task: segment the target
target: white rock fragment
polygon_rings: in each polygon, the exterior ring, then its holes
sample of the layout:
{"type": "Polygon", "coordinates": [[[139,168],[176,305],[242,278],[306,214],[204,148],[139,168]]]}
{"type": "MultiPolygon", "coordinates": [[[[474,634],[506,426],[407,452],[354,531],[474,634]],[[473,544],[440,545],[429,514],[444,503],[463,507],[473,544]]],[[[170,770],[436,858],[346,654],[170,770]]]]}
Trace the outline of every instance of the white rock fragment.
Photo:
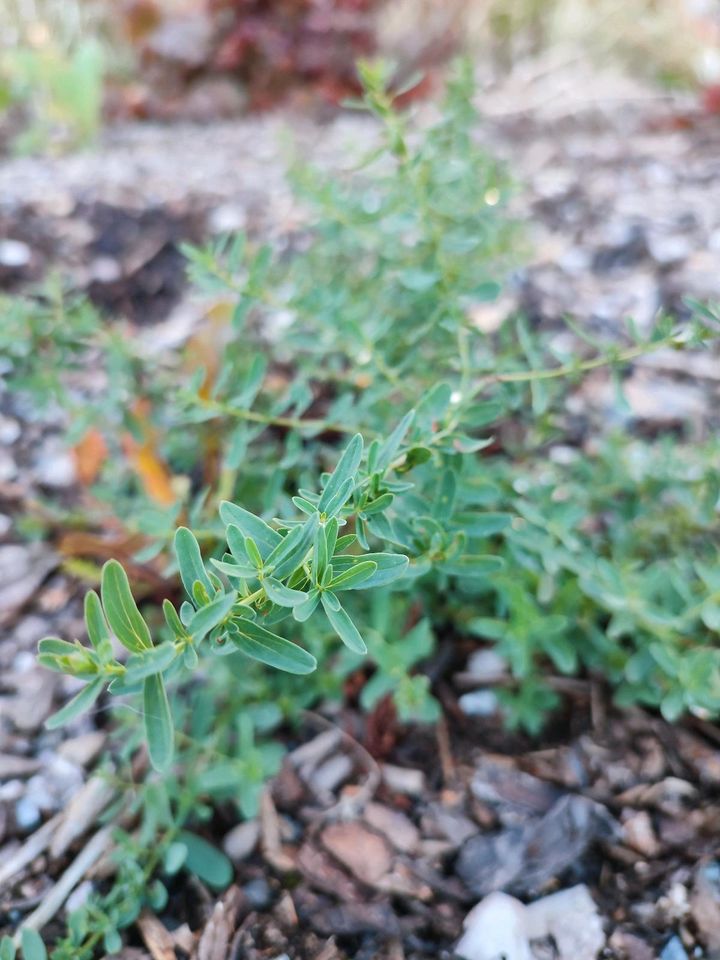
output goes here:
{"type": "Polygon", "coordinates": [[[464,694],[458,699],[458,704],[462,712],[467,716],[488,717],[495,715],[501,709],[496,692],[490,689],[481,689],[464,694]]]}
{"type": "Polygon", "coordinates": [[[495,892],[484,898],[466,917],[463,936],[455,948],[455,953],[466,960],[533,960],[526,929],[526,906],[516,899],[501,892],[495,892]]]}
{"type": "Polygon", "coordinates": [[[529,905],[526,909],[527,930],[530,940],[551,936],[554,940],[561,960],[595,960],[599,952],[604,948],[606,940],[600,917],[587,885],[581,884],[543,898],[529,905]]]}
{"type": "Polygon", "coordinates": [[[527,906],[515,898],[500,892],[493,893],[484,898],[467,916],[464,926],[464,933],[454,952],[465,960],[534,960],[531,942],[551,937],[555,943],[559,960],[594,960],[605,945],[606,940],[601,919],[587,886],[580,885],[540,899],[527,906]]]}
{"type": "Polygon", "coordinates": [[[0,241],[0,265],[7,268],[20,268],[29,264],[32,255],[31,248],[24,242],[14,239],[7,238],[0,241]]]}

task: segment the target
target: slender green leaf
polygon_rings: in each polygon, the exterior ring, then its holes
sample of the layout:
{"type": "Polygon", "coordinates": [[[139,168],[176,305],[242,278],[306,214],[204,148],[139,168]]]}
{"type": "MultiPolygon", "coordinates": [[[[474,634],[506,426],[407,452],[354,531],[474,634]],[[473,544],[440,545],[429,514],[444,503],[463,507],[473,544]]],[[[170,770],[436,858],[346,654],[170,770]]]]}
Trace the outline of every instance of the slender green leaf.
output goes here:
{"type": "Polygon", "coordinates": [[[324,592],[321,599],[324,610],[332,627],[345,645],[354,653],[363,654],[367,653],[367,648],[357,628],[345,610],[338,602],[336,610],[330,595],[324,592]]]}
{"type": "Polygon", "coordinates": [[[354,491],[355,483],[354,478],[348,478],[337,490],[333,496],[328,499],[324,513],[331,518],[337,515],[354,491]]]}
{"type": "Polygon", "coordinates": [[[376,571],[367,579],[350,587],[350,589],[367,589],[387,585],[405,576],[408,570],[409,561],[407,556],[401,554],[383,553],[367,553],[360,558],[349,555],[336,555],[333,559],[333,565],[336,572],[343,572],[353,567],[359,559],[376,563],[376,571]]]}
{"type": "Polygon", "coordinates": [[[160,675],[154,675],[146,678],[143,685],[144,717],[149,756],[153,767],[160,772],[166,771],[171,764],[174,752],[174,728],[165,686],[160,675]]]}
{"type": "Polygon", "coordinates": [[[221,623],[228,615],[237,601],[237,595],[234,591],[218,597],[195,613],[188,625],[188,631],[195,642],[199,642],[213,629],[221,623]]]}
{"type": "Polygon", "coordinates": [[[331,581],[330,586],[333,590],[343,590],[355,588],[364,581],[368,580],[377,570],[377,564],[373,561],[361,560],[359,562],[347,570],[342,572],[331,581]]]}
{"type": "Polygon", "coordinates": [[[244,541],[244,545],[246,553],[250,561],[259,572],[263,567],[263,559],[260,551],[254,540],[250,537],[246,537],[244,541]]]}
{"type": "Polygon", "coordinates": [[[267,577],[262,581],[262,585],[265,590],[267,597],[274,603],[283,607],[294,607],[304,602],[307,597],[306,593],[285,586],[277,580],[267,577]]]}
{"type": "Polygon", "coordinates": [[[262,555],[267,556],[282,540],[280,534],[268,525],[265,521],[239,506],[224,500],[220,506],[220,516],[226,526],[235,525],[239,528],[245,537],[251,537],[259,548],[262,555]]]}
{"type": "Polygon", "coordinates": [[[334,471],[325,485],[318,504],[318,512],[327,513],[329,504],[336,501],[344,486],[347,487],[348,481],[353,481],[362,457],[363,447],[363,437],[357,433],[350,441],[342,454],[334,471]]]}
{"type": "Polygon", "coordinates": [[[320,590],[314,589],[308,593],[304,602],[293,607],[293,616],[296,621],[303,622],[309,618],[317,607],[320,600],[320,590]]]}
{"type": "Polygon", "coordinates": [[[84,617],[89,640],[96,651],[104,658],[112,655],[112,648],[108,625],[103,612],[100,599],[95,591],[87,591],[84,600],[84,617]]]}
{"type": "Polygon", "coordinates": [[[59,656],[70,656],[75,654],[83,648],[74,643],[53,637],[47,637],[40,640],[38,647],[39,654],[49,654],[59,656]]]}
{"type": "Polygon", "coordinates": [[[131,592],[127,576],[122,566],[115,560],[109,560],[103,567],[101,579],[102,604],[110,627],[123,645],[132,652],[140,652],[153,646],[149,629],[138,609],[131,592]]]}
{"type": "Polygon", "coordinates": [[[281,580],[290,575],[304,559],[312,545],[314,536],[319,522],[317,512],[304,523],[293,528],[265,560],[265,565],[268,570],[272,570],[273,575],[277,580],[281,580]]]}
{"type": "Polygon", "coordinates": [[[177,652],[173,643],[164,643],[147,651],[131,655],[126,662],[126,671],[125,678],[127,683],[134,684],[152,675],[164,672],[173,663],[177,656],[177,652]]]}
{"type": "Polygon", "coordinates": [[[47,719],[44,726],[48,729],[56,729],[65,725],[90,708],[98,698],[105,684],[105,678],[97,677],[80,690],[65,706],[47,719]]]}
{"type": "Polygon", "coordinates": [[[387,470],[399,451],[403,441],[414,420],[415,414],[415,410],[410,410],[402,419],[382,445],[377,455],[375,467],[378,471],[383,471],[387,470]]]}
{"type": "Polygon", "coordinates": [[[235,577],[239,579],[254,579],[257,575],[257,570],[253,567],[247,564],[243,565],[219,560],[213,558],[210,562],[222,573],[229,577],[235,577]]]}
{"type": "Polygon", "coordinates": [[[182,582],[188,596],[193,597],[193,584],[198,581],[205,587],[209,596],[213,595],[214,591],[204,565],[199,545],[193,533],[187,527],[179,527],[176,531],[174,539],[174,547],[179,567],[182,582]]]}
{"type": "Polygon", "coordinates": [[[163,600],[162,608],[165,620],[169,628],[178,639],[183,639],[187,637],[187,632],[173,604],[167,598],[163,600]]]}
{"type": "Polygon", "coordinates": [[[271,632],[260,625],[248,620],[235,620],[234,624],[235,630],[231,635],[232,640],[236,647],[247,655],[268,665],[290,673],[303,675],[313,672],[317,665],[315,658],[300,646],[271,632]]]}

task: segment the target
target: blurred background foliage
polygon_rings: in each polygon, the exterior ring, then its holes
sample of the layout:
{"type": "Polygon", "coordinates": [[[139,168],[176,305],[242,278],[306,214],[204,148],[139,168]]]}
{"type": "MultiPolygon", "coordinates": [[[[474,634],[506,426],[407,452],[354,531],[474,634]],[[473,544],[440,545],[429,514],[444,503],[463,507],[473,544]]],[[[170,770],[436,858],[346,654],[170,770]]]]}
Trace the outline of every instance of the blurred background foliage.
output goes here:
{"type": "Polygon", "coordinates": [[[579,59],[624,70],[673,87],[698,89],[708,110],[720,109],[720,23],[716,0],[542,0],[367,0],[9,0],[0,9],[0,107],[4,111],[5,140],[20,152],[87,143],[95,135],[103,118],[204,119],[211,115],[232,116],[246,109],[264,109],[290,97],[295,103],[336,104],[357,91],[356,58],[379,54],[395,63],[397,88],[419,68],[428,76],[413,96],[422,96],[433,85],[433,69],[462,47],[476,56],[488,76],[496,79],[531,58],[579,59]]]}

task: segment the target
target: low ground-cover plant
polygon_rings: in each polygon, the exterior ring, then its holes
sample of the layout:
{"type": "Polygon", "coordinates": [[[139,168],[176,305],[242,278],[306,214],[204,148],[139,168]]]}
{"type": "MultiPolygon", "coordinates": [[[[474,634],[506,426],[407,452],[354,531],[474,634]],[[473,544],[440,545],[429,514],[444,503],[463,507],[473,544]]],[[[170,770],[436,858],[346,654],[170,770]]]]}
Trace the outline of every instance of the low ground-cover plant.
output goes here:
{"type": "MultiPolygon", "coordinates": [[[[142,562],[161,556],[175,525],[184,521],[220,573],[257,566],[258,557],[230,543],[233,561],[221,559],[228,533],[228,500],[274,524],[266,546],[308,529],[321,496],[319,479],[345,435],[364,434],[367,454],[351,458],[362,485],[345,476],[356,548],[372,554],[378,545],[411,558],[398,590],[421,599],[421,614],[437,629],[462,631],[499,642],[519,686],[507,696],[511,718],[535,730],[551,697],[541,686],[546,663],[565,673],[590,668],[610,679],[625,702],[640,699],[674,715],[686,708],[713,709],[717,697],[712,615],[701,601],[712,562],[716,520],[709,448],[691,453],[699,466],[689,472],[680,454],[621,439],[589,456],[578,446],[562,464],[546,453],[565,439],[567,391],[584,372],[606,364],[618,376],[634,358],[659,347],[701,344],[715,319],[708,310],[682,331],[665,318],[644,338],[630,327],[628,345],[593,345],[593,356],[565,355],[518,318],[486,334],[476,312],[497,294],[520,234],[503,209],[511,188],[508,177],[477,143],[470,68],[459,67],[437,120],[419,132],[393,107],[383,66],[364,65],[364,106],[380,120],[381,132],[362,165],[335,179],[306,168],[295,169],[295,184],[314,210],[309,230],[297,238],[292,256],[238,238],[204,250],[189,250],[191,276],[204,291],[234,303],[230,320],[212,328],[216,341],[203,351],[204,364],[188,374],[183,356],[158,366],[134,354],[124,338],[104,331],[94,346],[103,350],[110,373],[101,423],[109,450],[108,469],[98,486],[129,519],[129,529],[147,536],[142,562]],[[117,435],[123,429],[141,439],[153,435],[156,463],[186,496],[154,504],[117,435]],[[651,497],[638,496],[642,462],[665,465],[651,497]],[[400,429],[393,461],[380,453],[400,429]],[[683,588],[677,585],[677,563],[683,564],[683,588]],[[473,566],[468,557],[493,555],[473,566]]],[[[318,604],[341,635],[346,613],[330,607],[317,577],[307,587],[272,576],[262,589],[255,583],[242,607],[266,614],[264,602],[291,608],[290,597],[307,592],[306,609],[318,604]]],[[[76,306],[74,323],[48,338],[48,307],[30,329],[39,349],[15,359],[16,376],[33,385],[32,358],[47,340],[62,364],[88,333],[88,314],[76,306]]],[[[214,598],[217,582],[207,580],[200,603],[212,600],[224,617],[229,596],[214,598]]],[[[97,411],[86,404],[79,429],[96,425],[97,411]]],[[[394,661],[378,651],[377,663],[394,661]]]]}
{"type": "MultiPolygon", "coordinates": [[[[196,828],[217,801],[233,798],[243,816],[253,816],[263,779],[278,767],[278,749],[267,737],[278,723],[324,697],[341,695],[341,677],[363,663],[369,676],[359,701],[368,710],[390,695],[401,720],[434,720],[439,708],[418,665],[433,653],[436,637],[495,642],[511,670],[501,701],[508,721],[536,732],[557,699],[548,675],[589,671],[611,684],[620,702],[656,705],[671,719],[686,710],[718,712],[717,513],[716,446],[593,437],[589,444],[570,437],[564,400],[584,372],[606,365],[618,379],[636,357],[660,347],[702,346],[717,320],[708,310],[680,330],[665,318],[644,338],[629,328],[627,340],[568,355],[517,317],[489,332],[483,319],[517,253],[519,233],[504,209],[512,185],[478,142],[469,70],[461,67],[436,122],[419,132],[391,105],[382,68],[365,66],[365,105],[380,122],[364,164],[337,178],[300,168],[294,179],[314,214],[287,254],[242,237],[188,253],[194,281],[232,310],[228,320],[212,325],[213,336],[157,363],[78,306],[64,327],[48,304],[27,301],[12,314],[38,347],[30,352],[9,341],[9,383],[46,394],[72,411],[74,435],[100,430],[108,450],[106,468],[94,489],[145,543],[135,562],[179,573],[186,599],[138,609],[122,565],[111,559],[98,574],[100,589],[85,598],[89,645],[55,638],[41,642],[41,663],[88,682],[50,723],[67,722],[105,693],[142,702],[145,736],[121,709],[126,754],[146,739],[153,765],[164,772],[130,795],[144,835],[158,838],[149,856],[133,833],[123,833],[118,884],[83,911],[54,957],[90,956],[103,939],[109,953],[147,898],[152,875],[203,868],[196,828]],[[58,370],[89,349],[105,360],[109,386],[101,406],[75,403],[78,387],[58,370]],[[165,480],[161,494],[138,470],[123,435],[132,437],[165,480]]],[[[215,852],[212,882],[221,887],[229,864],[215,852]]]]}

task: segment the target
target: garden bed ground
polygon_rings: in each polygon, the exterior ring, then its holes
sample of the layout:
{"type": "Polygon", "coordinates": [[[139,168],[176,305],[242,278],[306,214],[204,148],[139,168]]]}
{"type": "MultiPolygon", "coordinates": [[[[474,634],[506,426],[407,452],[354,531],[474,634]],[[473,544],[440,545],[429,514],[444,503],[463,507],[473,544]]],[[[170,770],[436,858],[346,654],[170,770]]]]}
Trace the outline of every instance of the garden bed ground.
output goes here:
{"type": "MultiPolygon", "coordinates": [[[[527,900],[586,883],[605,929],[607,957],[674,960],[720,951],[720,892],[717,836],[720,829],[720,727],[698,720],[673,727],[642,711],[615,713],[600,683],[557,679],[565,705],[539,742],[505,733],[493,713],[493,657],[447,640],[429,667],[445,716],[436,730],[402,729],[386,704],[362,718],[349,687],[346,708],[287,732],[289,759],[266,796],[259,822],[238,826],[227,811],[219,811],[211,830],[237,863],[236,884],[221,901],[198,884],[177,882],[162,916],[146,915],[124,958],[318,958],[418,958],[450,954],[471,906],[498,886],[527,900]]],[[[616,338],[628,313],[646,328],[659,308],[682,314],[684,296],[720,299],[720,121],[697,114],[691,106],[614,78],[587,75],[575,65],[553,66],[489,91],[482,102],[489,116],[480,134],[507,159],[520,183],[517,212],[531,220],[529,266],[512,278],[507,296],[476,319],[491,331],[518,305],[561,338],[565,311],[595,333],[616,338]]],[[[141,338],[179,340],[203,318],[186,291],[179,243],[244,226],[283,245],[304,219],[285,183],[280,134],[289,125],[302,149],[332,167],[344,164],[375,136],[372,124],[355,116],[319,123],[305,117],[276,115],[211,126],[145,126],[111,129],[95,150],[72,157],[6,160],[0,167],[0,287],[15,292],[59,266],[100,305],[135,325],[141,338]]],[[[33,664],[35,644],[43,634],[81,635],[80,586],[66,574],[55,546],[28,542],[18,533],[44,497],[77,502],[75,465],[61,443],[62,423],[39,419],[5,392],[0,397],[0,930],[11,928],[44,901],[76,858],[102,852],[103,835],[93,833],[100,806],[110,802],[90,773],[105,740],[103,710],[66,734],[43,732],[41,723],[71,688],[33,664]]],[[[636,364],[625,383],[629,409],[619,409],[605,376],[589,377],[574,398],[583,431],[618,423],[639,431],[683,430],[699,438],[716,425],[720,370],[714,356],[667,353],[636,364]]],[[[592,906],[582,899],[559,904],[565,930],[535,943],[535,956],[579,960],[596,954],[580,936],[593,928],[592,906]]],[[[76,876],[76,902],[90,882],[102,883],[96,862],[76,876]]],[[[507,928],[507,913],[487,920],[507,928]]]]}

